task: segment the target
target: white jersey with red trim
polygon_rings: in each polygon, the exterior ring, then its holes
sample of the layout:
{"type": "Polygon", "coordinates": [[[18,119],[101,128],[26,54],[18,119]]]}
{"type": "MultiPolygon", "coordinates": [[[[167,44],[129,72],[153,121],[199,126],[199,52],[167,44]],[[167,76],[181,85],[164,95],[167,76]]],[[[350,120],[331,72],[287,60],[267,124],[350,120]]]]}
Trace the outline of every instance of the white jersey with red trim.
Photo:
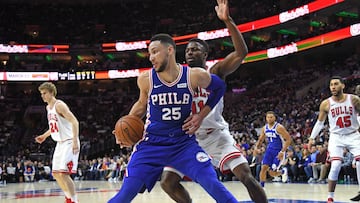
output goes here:
{"type": "Polygon", "coordinates": [[[49,108],[49,106],[47,106],[47,114],[49,127],[52,139],[55,141],[63,141],[74,138],[73,137],[72,126],[70,122],[65,119],[65,118],[58,114],[55,107],[61,101],[57,100],[52,108],[49,108]]]}
{"type": "MultiPolygon", "coordinates": [[[[203,120],[201,125],[197,132],[205,132],[209,130],[207,129],[221,129],[228,128],[228,124],[225,120],[222,115],[224,106],[224,103],[223,96],[220,100],[211,111],[203,120]]],[[[207,90],[202,88],[198,88],[198,91],[194,93],[193,101],[192,106],[192,112],[194,113],[198,113],[203,108],[207,101],[209,93],[207,90]]]]}
{"type": "Polygon", "coordinates": [[[330,133],[340,134],[344,135],[352,133],[358,130],[359,126],[359,124],[357,118],[357,113],[354,106],[351,101],[352,94],[345,94],[346,99],[342,102],[337,102],[332,99],[332,97],[328,97],[329,105],[329,110],[328,114],[329,128],[330,133]]]}

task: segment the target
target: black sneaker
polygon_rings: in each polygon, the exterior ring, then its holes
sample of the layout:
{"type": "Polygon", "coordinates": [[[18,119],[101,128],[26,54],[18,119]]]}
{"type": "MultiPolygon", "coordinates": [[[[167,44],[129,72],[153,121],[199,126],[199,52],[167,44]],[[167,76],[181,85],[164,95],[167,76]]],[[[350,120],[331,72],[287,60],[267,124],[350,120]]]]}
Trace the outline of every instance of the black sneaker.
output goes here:
{"type": "Polygon", "coordinates": [[[352,201],[360,201],[360,193],[359,191],[358,195],[350,199],[352,201]]]}

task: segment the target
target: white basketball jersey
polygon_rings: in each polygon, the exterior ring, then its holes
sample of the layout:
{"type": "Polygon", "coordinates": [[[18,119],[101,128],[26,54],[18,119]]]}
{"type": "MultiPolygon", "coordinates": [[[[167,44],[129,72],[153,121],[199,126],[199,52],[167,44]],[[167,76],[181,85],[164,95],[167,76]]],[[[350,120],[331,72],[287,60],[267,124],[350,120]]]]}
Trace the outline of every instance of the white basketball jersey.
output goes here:
{"type": "Polygon", "coordinates": [[[358,130],[359,126],[359,124],[357,118],[357,114],[353,105],[351,101],[351,94],[345,94],[346,98],[345,101],[340,103],[333,100],[332,97],[328,98],[330,107],[329,110],[328,114],[328,118],[330,129],[329,128],[330,133],[341,134],[349,134],[353,132],[358,130]]]}
{"type": "MultiPolygon", "coordinates": [[[[224,104],[223,97],[220,100],[211,111],[204,119],[198,131],[205,131],[208,129],[223,129],[228,127],[228,124],[222,116],[224,104]]],[[[194,93],[192,109],[192,113],[196,113],[200,112],[201,108],[203,108],[207,101],[209,93],[206,89],[200,88],[198,88],[198,92],[194,93]]]]}
{"type": "Polygon", "coordinates": [[[49,128],[50,130],[52,139],[56,141],[63,141],[68,140],[73,138],[72,126],[71,123],[57,113],[55,108],[56,104],[60,101],[57,100],[52,108],[50,109],[48,105],[47,110],[47,112],[49,128]]]}

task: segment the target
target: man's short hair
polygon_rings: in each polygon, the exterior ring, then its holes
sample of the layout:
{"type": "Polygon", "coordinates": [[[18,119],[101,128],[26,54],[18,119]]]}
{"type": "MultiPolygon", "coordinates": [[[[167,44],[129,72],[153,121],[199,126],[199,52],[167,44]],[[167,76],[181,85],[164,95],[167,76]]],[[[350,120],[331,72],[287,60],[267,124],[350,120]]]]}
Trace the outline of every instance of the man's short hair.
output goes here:
{"type": "Polygon", "coordinates": [[[189,40],[189,44],[191,42],[195,42],[200,43],[204,48],[204,50],[207,54],[209,51],[209,46],[207,42],[198,38],[193,38],[189,40]]]}
{"type": "Polygon", "coordinates": [[[153,36],[150,40],[150,42],[156,41],[160,41],[160,43],[165,44],[163,43],[168,44],[174,47],[175,51],[176,50],[176,46],[175,42],[171,36],[167,34],[161,33],[159,34],[157,34],[153,36]]]}

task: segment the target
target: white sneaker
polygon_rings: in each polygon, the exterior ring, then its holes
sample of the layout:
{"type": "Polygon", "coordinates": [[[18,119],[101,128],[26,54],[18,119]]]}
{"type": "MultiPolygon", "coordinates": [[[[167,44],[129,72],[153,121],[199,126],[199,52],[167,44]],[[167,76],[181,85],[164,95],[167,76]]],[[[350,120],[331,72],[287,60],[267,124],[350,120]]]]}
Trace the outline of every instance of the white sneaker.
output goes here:
{"type": "Polygon", "coordinates": [[[286,167],[285,166],[282,170],[282,176],[281,174],[282,177],[281,178],[283,183],[286,183],[288,180],[288,171],[286,167]]]}
{"type": "Polygon", "coordinates": [[[274,177],[272,181],[273,182],[281,182],[281,177],[279,176],[275,177],[274,177]]]}

